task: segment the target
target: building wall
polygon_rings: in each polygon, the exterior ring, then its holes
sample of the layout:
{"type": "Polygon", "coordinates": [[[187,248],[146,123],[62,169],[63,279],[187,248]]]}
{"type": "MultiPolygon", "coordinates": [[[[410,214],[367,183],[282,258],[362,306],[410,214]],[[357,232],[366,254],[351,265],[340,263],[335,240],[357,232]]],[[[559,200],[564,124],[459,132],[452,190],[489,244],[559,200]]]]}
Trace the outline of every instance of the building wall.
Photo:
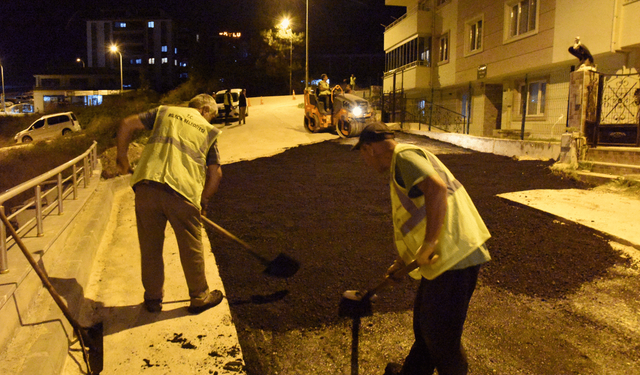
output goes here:
{"type": "Polygon", "coordinates": [[[119,69],[119,56],[109,51],[109,45],[116,44],[122,54],[122,59],[125,85],[131,85],[138,87],[143,84],[142,80],[148,80],[153,89],[162,90],[172,87],[177,80],[177,68],[175,64],[176,57],[173,33],[173,22],[169,19],[160,19],[152,17],[131,19],[126,17],[103,20],[93,20],[87,21],[87,63],[89,67],[108,67],[114,69],[119,69]],[[115,22],[127,23],[125,28],[114,27],[115,22]],[[153,28],[148,24],[153,21],[153,28]],[[166,51],[161,50],[166,47],[166,51]]]}
{"type": "MultiPolygon", "coordinates": [[[[528,83],[540,81],[545,83],[544,100],[544,113],[525,116],[525,131],[532,138],[558,138],[566,127],[570,70],[578,65],[578,60],[567,51],[576,36],[580,36],[582,43],[588,47],[594,57],[598,72],[610,74],[640,70],[640,0],[586,0],[578,2],[571,0],[537,0],[535,30],[511,38],[508,33],[510,6],[519,2],[507,0],[452,0],[446,4],[436,8],[433,35],[433,54],[435,66],[433,79],[424,80],[414,79],[417,86],[413,93],[425,97],[437,104],[460,113],[466,113],[465,103],[471,89],[471,106],[470,133],[474,135],[496,135],[499,130],[520,130],[523,118],[521,108],[520,88],[526,79],[528,83]],[[478,51],[468,52],[468,23],[483,20],[482,46],[478,51]],[[450,52],[448,63],[438,64],[438,37],[449,30],[450,52]],[[486,76],[479,75],[479,67],[486,67],[486,76]]],[[[411,9],[418,3],[396,0],[411,9]]],[[[408,31],[411,25],[401,25],[408,31]]]]}

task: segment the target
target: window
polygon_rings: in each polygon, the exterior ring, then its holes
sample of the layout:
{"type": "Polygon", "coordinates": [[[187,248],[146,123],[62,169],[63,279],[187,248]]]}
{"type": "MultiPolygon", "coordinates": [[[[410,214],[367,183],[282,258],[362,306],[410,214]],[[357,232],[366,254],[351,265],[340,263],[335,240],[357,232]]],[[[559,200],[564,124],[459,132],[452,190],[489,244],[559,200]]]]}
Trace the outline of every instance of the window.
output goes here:
{"type": "Polygon", "coordinates": [[[449,34],[447,31],[447,33],[441,36],[439,40],[439,62],[442,63],[448,62],[449,58],[449,34]]]}
{"type": "Polygon", "coordinates": [[[507,3],[505,11],[505,25],[508,25],[507,38],[513,38],[524,35],[528,33],[533,33],[537,28],[536,24],[537,22],[537,0],[523,0],[513,3],[507,3]]]}
{"type": "Polygon", "coordinates": [[[155,58],[149,58],[149,64],[151,65],[155,64],[155,58]]]}
{"type": "Polygon", "coordinates": [[[127,26],[126,27],[126,22],[115,22],[115,28],[126,28],[127,26]]]}
{"type": "MultiPolygon", "coordinates": [[[[534,81],[528,83],[528,88],[525,92],[525,84],[520,84],[520,100],[523,98],[526,93],[527,97],[526,116],[543,116],[545,112],[546,85],[546,81],[534,81]]],[[[522,116],[522,102],[520,101],[518,112],[522,116]]]]}
{"type": "Polygon", "coordinates": [[[154,28],[154,21],[149,21],[148,24],[148,28],[154,28]]]}
{"type": "Polygon", "coordinates": [[[426,66],[430,66],[431,60],[430,48],[431,38],[419,37],[413,39],[398,47],[386,53],[385,58],[385,72],[406,66],[421,65],[426,66]]]}
{"type": "Polygon", "coordinates": [[[168,63],[168,59],[167,57],[163,57],[161,61],[162,64],[166,64],[168,63]]]}
{"type": "Polygon", "coordinates": [[[168,47],[165,45],[161,47],[161,52],[168,52],[168,47]]]}
{"type": "Polygon", "coordinates": [[[479,17],[467,22],[465,28],[466,36],[465,45],[465,49],[467,54],[481,52],[483,45],[482,41],[483,35],[483,21],[482,17],[479,17]]]}

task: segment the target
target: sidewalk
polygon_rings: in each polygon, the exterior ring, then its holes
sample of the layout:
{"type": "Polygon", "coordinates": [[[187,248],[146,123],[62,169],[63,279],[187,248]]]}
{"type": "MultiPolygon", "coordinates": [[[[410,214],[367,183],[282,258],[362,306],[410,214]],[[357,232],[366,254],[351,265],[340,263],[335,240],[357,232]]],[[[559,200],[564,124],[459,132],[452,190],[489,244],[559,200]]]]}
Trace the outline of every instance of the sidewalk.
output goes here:
{"type": "MultiPolygon", "coordinates": [[[[140,277],[139,250],[133,201],[134,193],[126,184],[118,184],[123,186],[114,192],[113,206],[102,244],[96,257],[91,277],[85,291],[85,302],[81,316],[92,321],[80,321],[85,327],[102,320],[104,327],[104,374],[134,374],[143,371],[147,374],[214,374],[243,374],[243,358],[227,300],[217,306],[198,315],[189,314],[186,308],[189,304],[188,291],[180,263],[176,239],[171,227],[167,226],[164,252],[165,266],[165,294],[162,312],[156,314],[147,312],[141,304],[143,293],[140,277]]],[[[218,289],[225,293],[207,237],[203,235],[205,242],[205,255],[207,278],[211,289],[218,289]]],[[[85,368],[80,347],[76,341],[72,347],[63,374],[82,374],[85,368]]],[[[126,182],[130,176],[116,178],[126,182]]]]}

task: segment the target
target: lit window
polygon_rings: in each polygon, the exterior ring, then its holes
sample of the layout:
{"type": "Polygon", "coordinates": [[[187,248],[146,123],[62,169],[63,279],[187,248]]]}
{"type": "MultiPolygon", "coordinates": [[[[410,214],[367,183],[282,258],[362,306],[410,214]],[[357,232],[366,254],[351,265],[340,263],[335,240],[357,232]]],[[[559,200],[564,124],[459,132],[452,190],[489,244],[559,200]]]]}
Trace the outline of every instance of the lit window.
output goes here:
{"type": "Polygon", "coordinates": [[[164,57],[163,57],[161,61],[162,64],[164,64],[168,63],[168,58],[164,57]]]}
{"type": "Polygon", "coordinates": [[[518,2],[511,2],[506,4],[505,13],[505,25],[508,25],[507,38],[512,38],[535,32],[537,20],[537,0],[522,0],[518,2]]]}
{"type": "Polygon", "coordinates": [[[161,52],[166,52],[168,51],[168,47],[166,45],[161,47],[161,52]]]}
{"type": "Polygon", "coordinates": [[[154,21],[149,21],[148,24],[148,28],[154,28],[154,21]]]}
{"type": "Polygon", "coordinates": [[[155,64],[155,58],[149,58],[149,64],[151,65],[155,64]]]}
{"type": "Polygon", "coordinates": [[[442,35],[439,40],[439,62],[448,62],[449,58],[449,33],[445,33],[447,34],[442,35]]]}
{"type": "Polygon", "coordinates": [[[115,22],[115,27],[118,28],[126,28],[126,22],[115,22]]]}
{"type": "MultiPolygon", "coordinates": [[[[528,83],[528,88],[526,92],[527,97],[526,116],[543,116],[545,113],[546,81],[535,81],[528,83]]],[[[519,114],[522,115],[522,98],[525,94],[525,84],[520,84],[520,95],[519,114]]]]}
{"type": "Polygon", "coordinates": [[[482,51],[483,25],[483,21],[481,17],[468,22],[465,27],[467,36],[465,41],[466,53],[474,53],[482,51]]]}
{"type": "Polygon", "coordinates": [[[141,65],[142,63],[142,59],[136,59],[136,63],[137,65],[141,65]]]}

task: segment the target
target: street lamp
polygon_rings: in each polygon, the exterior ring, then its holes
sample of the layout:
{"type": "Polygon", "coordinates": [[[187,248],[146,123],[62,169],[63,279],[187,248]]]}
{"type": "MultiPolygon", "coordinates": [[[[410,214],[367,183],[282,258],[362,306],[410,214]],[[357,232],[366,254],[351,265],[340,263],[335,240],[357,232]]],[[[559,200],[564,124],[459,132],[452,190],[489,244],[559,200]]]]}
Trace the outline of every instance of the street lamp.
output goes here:
{"type": "Polygon", "coordinates": [[[123,90],[123,79],[122,60],[122,55],[118,49],[119,48],[115,45],[111,45],[110,47],[110,51],[113,53],[118,53],[118,54],[120,58],[120,94],[122,94],[123,90]]]}
{"type": "Polygon", "coordinates": [[[4,76],[3,67],[1,63],[0,64],[0,72],[2,79],[2,95],[1,99],[2,107],[3,111],[6,111],[5,100],[5,95],[4,76]]]}
{"type": "Polygon", "coordinates": [[[290,74],[290,85],[289,93],[292,93],[292,45],[293,33],[290,27],[289,28],[290,22],[289,20],[290,19],[286,18],[281,21],[280,27],[283,31],[284,32],[288,32],[290,41],[290,70],[289,68],[290,74]]]}
{"type": "Polygon", "coordinates": [[[305,43],[306,47],[305,54],[305,92],[308,88],[309,76],[309,64],[308,60],[309,40],[308,36],[309,34],[309,2],[310,1],[306,0],[306,18],[305,43]]]}
{"type": "Polygon", "coordinates": [[[83,66],[84,69],[86,66],[84,60],[80,59],[82,58],[77,58],[76,60],[77,62],[81,62],[83,66]]]}

